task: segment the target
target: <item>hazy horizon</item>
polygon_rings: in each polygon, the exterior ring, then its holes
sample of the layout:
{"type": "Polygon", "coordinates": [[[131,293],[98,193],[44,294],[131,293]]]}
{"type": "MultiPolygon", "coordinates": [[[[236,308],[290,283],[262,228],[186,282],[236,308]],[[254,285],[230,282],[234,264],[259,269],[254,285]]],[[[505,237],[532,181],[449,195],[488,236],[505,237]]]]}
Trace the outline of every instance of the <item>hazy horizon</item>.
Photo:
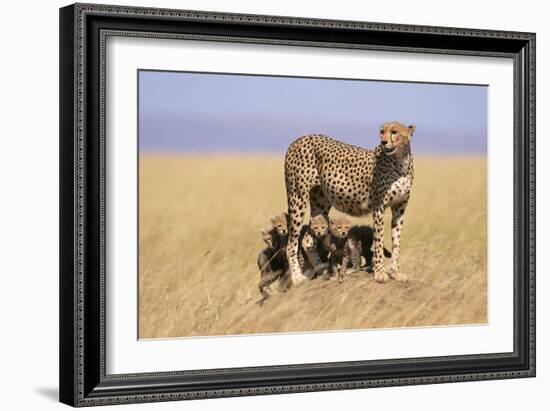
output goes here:
{"type": "Polygon", "coordinates": [[[139,71],[139,148],[141,153],[283,153],[291,141],[304,134],[322,133],[345,142],[367,148],[374,148],[379,142],[379,126],[386,121],[398,121],[418,126],[412,141],[414,154],[464,154],[485,155],[487,150],[487,87],[482,85],[461,85],[421,83],[263,76],[155,71],[139,71]]]}

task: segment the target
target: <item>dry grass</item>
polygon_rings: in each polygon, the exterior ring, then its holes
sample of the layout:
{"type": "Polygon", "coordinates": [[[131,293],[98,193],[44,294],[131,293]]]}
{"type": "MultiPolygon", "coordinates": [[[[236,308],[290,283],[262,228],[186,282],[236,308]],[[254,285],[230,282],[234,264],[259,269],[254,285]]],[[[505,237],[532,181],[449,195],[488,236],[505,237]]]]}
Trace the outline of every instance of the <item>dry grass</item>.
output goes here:
{"type": "MultiPolygon", "coordinates": [[[[405,217],[401,262],[402,271],[409,275],[410,282],[378,284],[366,273],[353,273],[345,284],[316,280],[269,299],[263,306],[259,305],[257,255],[262,246],[258,230],[268,223],[269,217],[285,209],[286,199],[284,187],[282,156],[253,155],[187,156],[149,156],[140,158],[140,221],[139,326],[141,338],[218,335],[232,334],[483,323],[487,322],[486,197],[486,158],[462,157],[416,158],[413,192],[405,217]]],[[[391,245],[388,217],[386,223],[386,246],[391,245]]],[[[355,221],[371,224],[370,216],[355,221]]]]}

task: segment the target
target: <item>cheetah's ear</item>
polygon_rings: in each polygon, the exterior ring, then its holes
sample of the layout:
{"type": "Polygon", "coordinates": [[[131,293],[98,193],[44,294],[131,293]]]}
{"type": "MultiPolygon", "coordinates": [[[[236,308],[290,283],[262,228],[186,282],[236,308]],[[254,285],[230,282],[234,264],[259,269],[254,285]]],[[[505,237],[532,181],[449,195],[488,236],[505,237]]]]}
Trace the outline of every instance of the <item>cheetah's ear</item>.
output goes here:
{"type": "Polygon", "coordinates": [[[408,126],[409,132],[409,137],[413,137],[412,136],[416,129],[416,125],[410,125],[408,126]]]}

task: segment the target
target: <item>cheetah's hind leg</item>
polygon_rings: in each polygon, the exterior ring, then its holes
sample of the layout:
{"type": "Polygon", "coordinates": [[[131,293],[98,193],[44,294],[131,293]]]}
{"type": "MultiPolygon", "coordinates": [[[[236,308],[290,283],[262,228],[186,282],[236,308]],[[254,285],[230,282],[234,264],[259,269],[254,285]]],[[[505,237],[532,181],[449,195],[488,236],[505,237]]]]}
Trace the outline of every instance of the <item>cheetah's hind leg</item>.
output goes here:
{"type": "Polygon", "coordinates": [[[302,272],[299,262],[299,237],[303,226],[304,212],[307,202],[307,196],[305,197],[296,194],[292,194],[288,200],[289,230],[289,236],[286,250],[290,273],[290,280],[292,285],[298,286],[304,283],[308,279],[302,272]]]}

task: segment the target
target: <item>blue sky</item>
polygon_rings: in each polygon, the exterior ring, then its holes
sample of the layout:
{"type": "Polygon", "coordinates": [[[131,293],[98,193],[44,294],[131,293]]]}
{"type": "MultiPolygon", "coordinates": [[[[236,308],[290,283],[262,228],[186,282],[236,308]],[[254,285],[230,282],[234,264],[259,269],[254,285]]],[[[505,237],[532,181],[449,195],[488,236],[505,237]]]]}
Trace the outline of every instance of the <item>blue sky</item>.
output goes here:
{"type": "Polygon", "coordinates": [[[284,152],[292,140],[304,134],[323,133],[346,142],[368,148],[374,147],[379,141],[379,126],[386,121],[397,121],[418,126],[412,142],[414,152],[429,154],[487,154],[487,86],[457,85],[356,80],[323,79],[174,72],[139,71],[139,144],[141,152],[284,152]]]}

